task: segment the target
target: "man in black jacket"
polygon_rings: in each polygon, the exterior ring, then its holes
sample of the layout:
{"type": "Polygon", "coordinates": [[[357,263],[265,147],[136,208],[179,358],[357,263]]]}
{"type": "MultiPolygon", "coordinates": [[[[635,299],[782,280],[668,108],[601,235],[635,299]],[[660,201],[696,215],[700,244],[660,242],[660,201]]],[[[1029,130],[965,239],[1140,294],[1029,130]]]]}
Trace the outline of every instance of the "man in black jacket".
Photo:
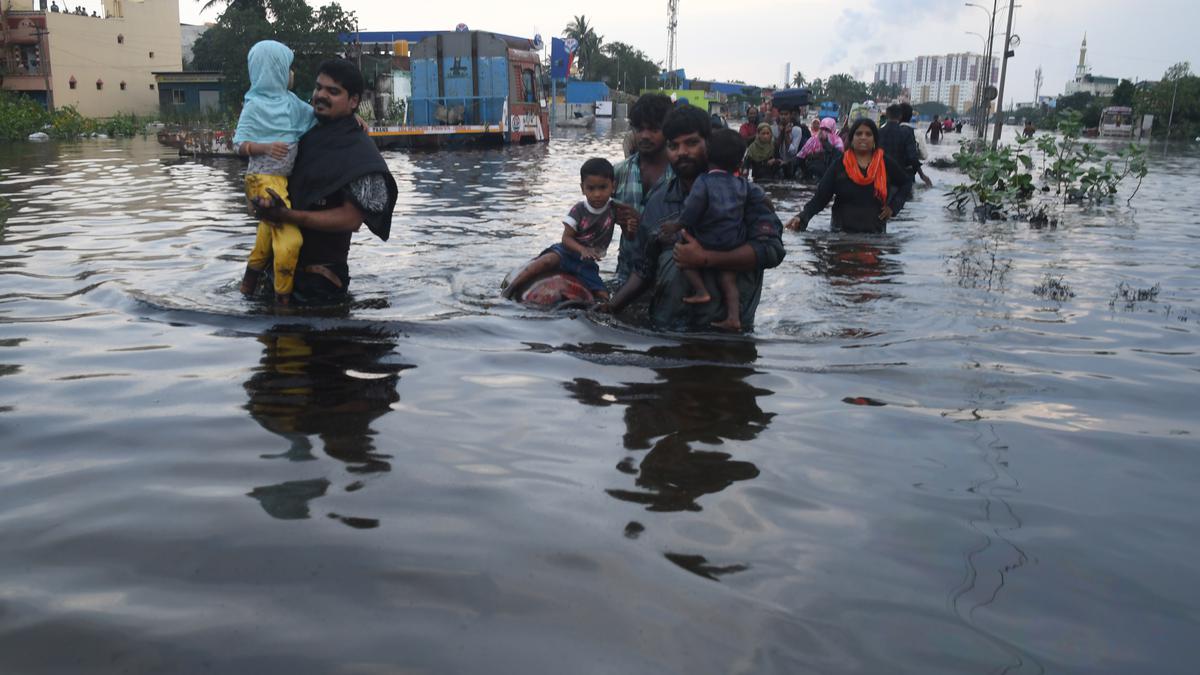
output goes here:
{"type": "Polygon", "coordinates": [[[909,193],[905,198],[911,198],[912,184],[914,176],[922,173],[918,148],[914,130],[900,124],[901,112],[901,105],[893,104],[886,108],[887,123],[879,129],[879,140],[880,148],[884,150],[885,156],[903,167],[909,178],[909,193]]]}
{"type": "Polygon", "coordinates": [[[278,197],[271,203],[259,202],[256,216],[263,221],[294,223],[304,235],[296,271],[293,297],[298,304],[324,304],[341,301],[346,295],[350,280],[347,261],[352,234],[364,224],[384,242],[389,238],[393,210],[398,196],[397,185],[377,148],[354,116],[364,89],[364,80],[356,65],[344,59],[329,59],[319,66],[312,102],[318,124],[301,137],[296,161],[288,186],[293,208],[286,208],[278,197]]]}

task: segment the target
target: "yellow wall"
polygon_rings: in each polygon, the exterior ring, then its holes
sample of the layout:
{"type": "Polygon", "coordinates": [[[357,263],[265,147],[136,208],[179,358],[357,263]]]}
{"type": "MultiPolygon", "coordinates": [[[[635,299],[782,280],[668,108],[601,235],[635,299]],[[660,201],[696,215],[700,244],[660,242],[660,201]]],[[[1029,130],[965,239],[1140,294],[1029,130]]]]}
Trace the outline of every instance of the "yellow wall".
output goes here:
{"type": "Polygon", "coordinates": [[[46,13],[54,107],[73,105],[86,117],[104,117],[118,113],[157,114],[159,107],[158,90],[150,88],[155,82],[153,71],[178,71],[182,69],[182,52],[178,0],[104,0],[104,12],[110,18],[97,18],[58,13],[46,13]],[[73,75],[77,82],[76,89],[70,89],[69,80],[73,75]],[[103,80],[103,89],[97,90],[97,79],[103,80]],[[123,43],[118,43],[118,34],[124,37],[123,43]],[[122,81],[126,83],[125,91],[119,87],[122,81]]]}

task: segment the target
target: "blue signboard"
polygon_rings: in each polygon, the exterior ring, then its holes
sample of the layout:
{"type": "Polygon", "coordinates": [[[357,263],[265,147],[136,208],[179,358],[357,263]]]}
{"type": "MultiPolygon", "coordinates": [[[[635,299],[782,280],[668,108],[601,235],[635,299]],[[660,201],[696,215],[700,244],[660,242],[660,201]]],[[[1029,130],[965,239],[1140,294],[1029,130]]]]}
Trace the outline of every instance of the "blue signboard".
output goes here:
{"type": "Polygon", "coordinates": [[[551,42],[551,70],[550,74],[552,78],[560,80],[568,78],[569,56],[564,40],[560,38],[554,37],[551,42]]]}

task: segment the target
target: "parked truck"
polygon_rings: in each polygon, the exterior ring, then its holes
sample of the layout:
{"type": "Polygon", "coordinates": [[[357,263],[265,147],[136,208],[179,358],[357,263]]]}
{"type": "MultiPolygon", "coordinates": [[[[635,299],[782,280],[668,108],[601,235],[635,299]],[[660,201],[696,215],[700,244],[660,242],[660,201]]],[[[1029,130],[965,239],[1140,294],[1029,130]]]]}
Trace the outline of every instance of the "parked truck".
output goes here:
{"type": "Polygon", "coordinates": [[[406,102],[404,124],[390,122],[371,126],[370,134],[382,148],[397,145],[438,145],[448,143],[529,143],[547,141],[550,135],[546,92],[541,91],[541,67],[538,53],[530,40],[481,31],[446,31],[429,34],[411,47],[410,58],[411,95],[406,102]]]}

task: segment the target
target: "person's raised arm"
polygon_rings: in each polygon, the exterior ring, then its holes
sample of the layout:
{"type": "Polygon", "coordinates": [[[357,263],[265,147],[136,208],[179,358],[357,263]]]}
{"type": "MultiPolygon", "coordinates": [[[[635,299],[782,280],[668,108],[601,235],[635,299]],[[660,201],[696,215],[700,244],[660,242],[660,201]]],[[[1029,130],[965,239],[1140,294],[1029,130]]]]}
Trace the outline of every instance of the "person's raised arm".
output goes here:
{"type": "Polygon", "coordinates": [[[834,196],[836,175],[841,162],[840,158],[833,165],[827,168],[812,197],[799,214],[788,221],[787,228],[798,231],[804,231],[812,217],[824,209],[834,196]]]}
{"type": "Polygon", "coordinates": [[[796,157],[798,154],[804,142],[804,138],[803,129],[799,127],[793,127],[791,131],[791,136],[788,148],[788,153],[789,157],[796,157]]]}

